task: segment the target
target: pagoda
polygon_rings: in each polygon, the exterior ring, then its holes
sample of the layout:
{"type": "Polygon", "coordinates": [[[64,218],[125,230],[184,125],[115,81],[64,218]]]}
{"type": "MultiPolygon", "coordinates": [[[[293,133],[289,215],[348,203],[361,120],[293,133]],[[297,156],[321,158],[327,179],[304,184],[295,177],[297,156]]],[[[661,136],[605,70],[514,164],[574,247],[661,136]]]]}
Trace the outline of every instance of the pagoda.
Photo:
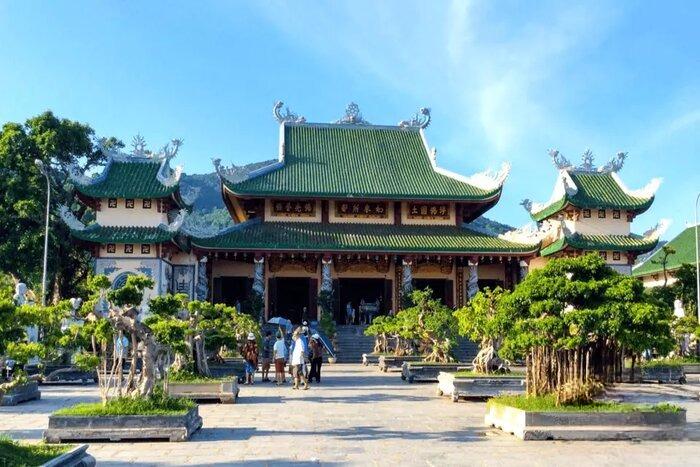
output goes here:
{"type": "Polygon", "coordinates": [[[618,175],[628,154],[620,151],[603,167],[595,167],[593,155],[589,149],[582,155],[582,164],[575,166],[557,150],[550,150],[549,154],[559,172],[551,198],[546,203],[534,203],[526,199],[522,204],[537,224],[542,244],[539,258],[531,263],[531,267],[541,267],[550,257],[576,256],[590,252],[598,252],[610,267],[624,274],[629,274],[637,256],[653,250],[667,225],[664,220],[654,228],[641,235],[632,234],[630,226],[636,216],[651,207],[661,179],[653,179],[643,188],[635,190],[628,189],[618,175]]]}
{"type": "Polygon", "coordinates": [[[180,230],[186,214],[191,208],[191,204],[185,200],[180,189],[181,167],[171,168],[170,161],[177,153],[182,142],[176,139],[157,152],[146,151],[144,139],[137,135],[133,142],[133,151],[128,154],[100,143],[100,148],[107,157],[107,162],[101,173],[88,177],[72,167],[69,171],[75,197],[80,203],[94,210],[94,221],[85,224],[66,206],[61,207],[60,212],[75,239],[85,244],[92,251],[95,273],[108,275],[115,289],[122,286],[130,274],[144,274],[154,279],[155,287],[146,294],[145,302],[152,296],[174,291],[182,291],[192,294],[194,289],[193,261],[189,257],[187,239],[180,230]]]}
{"type": "Polygon", "coordinates": [[[635,265],[632,271],[632,275],[643,281],[645,287],[655,287],[673,284],[678,280],[676,275],[681,266],[685,264],[697,266],[697,258],[696,231],[697,226],[693,225],[686,227],[683,231],[663,246],[667,247],[666,251],[659,249],[643,261],[635,265]]]}
{"type": "Polygon", "coordinates": [[[350,103],[343,117],[333,123],[311,123],[277,103],[272,111],[279,126],[278,160],[249,174],[243,181],[233,176],[234,170],[215,159],[215,168],[220,178],[222,197],[236,225],[222,232],[190,232],[193,255],[207,259],[212,288],[211,300],[245,306],[256,296],[263,300],[265,317],[282,316],[295,322],[317,318],[317,298],[324,292],[332,296],[334,317],[338,323],[367,321],[378,314],[396,312],[411,289],[430,287],[436,297],[452,308],[463,305],[481,286],[512,286],[519,280],[521,263],[537,255],[538,243],[516,243],[472,228],[470,223],[497,203],[510,167],[505,163],[497,173],[487,172],[466,177],[437,166],[436,151],[429,147],[424,133],[430,122],[430,110],[422,108],[414,117],[394,125],[373,125],[364,119],[357,105],[350,103]],[[356,309],[355,317],[349,320],[346,310],[356,309]]]}

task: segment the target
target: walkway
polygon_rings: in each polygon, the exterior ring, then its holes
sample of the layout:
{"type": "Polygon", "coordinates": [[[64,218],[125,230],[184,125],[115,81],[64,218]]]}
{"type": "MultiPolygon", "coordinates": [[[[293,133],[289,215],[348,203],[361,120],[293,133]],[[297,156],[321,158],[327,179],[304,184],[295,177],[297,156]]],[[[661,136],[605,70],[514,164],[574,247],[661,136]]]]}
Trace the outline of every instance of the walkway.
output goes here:
{"type": "MultiPolygon", "coordinates": [[[[453,402],[434,396],[435,384],[408,384],[401,381],[397,373],[381,374],[375,368],[356,365],[338,365],[325,368],[324,383],[307,391],[292,391],[289,386],[282,388],[260,383],[252,387],[243,386],[239,405],[201,405],[204,427],[189,443],[92,443],[89,450],[98,460],[98,466],[113,466],[135,463],[139,465],[195,465],[220,466],[252,461],[260,465],[274,464],[451,465],[567,465],[574,457],[579,465],[654,465],[691,464],[700,451],[700,441],[635,443],[631,442],[583,443],[541,442],[525,443],[482,427],[484,403],[453,402]]],[[[84,400],[97,400],[97,388],[92,387],[42,387],[43,399],[15,407],[0,407],[0,431],[14,438],[33,440],[40,438],[50,412],[61,406],[84,400]]],[[[685,400],[681,401],[689,410],[688,418],[694,431],[700,432],[700,402],[685,400]]]]}

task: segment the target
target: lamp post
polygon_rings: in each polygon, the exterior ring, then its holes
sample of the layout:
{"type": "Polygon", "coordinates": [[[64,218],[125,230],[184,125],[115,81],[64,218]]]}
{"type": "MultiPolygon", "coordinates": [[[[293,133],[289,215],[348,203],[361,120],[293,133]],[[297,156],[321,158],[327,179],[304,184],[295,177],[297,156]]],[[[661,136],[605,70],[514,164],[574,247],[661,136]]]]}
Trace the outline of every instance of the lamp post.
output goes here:
{"type": "Polygon", "coordinates": [[[700,194],[699,192],[696,198],[695,209],[695,246],[696,268],[696,305],[698,317],[700,321],[700,256],[698,234],[698,209],[700,202],[700,194]]]}
{"type": "Polygon", "coordinates": [[[46,292],[47,270],[48,239],[49,231],[50,198],[51,189],[50,188],[50,180],[48,171],[42,160],[35,159],[35,164],[41,173],[45,176],[47,183],[47,198],[46,205],[45,228],[43,261],[42,284],[42,291],[41,302],[42,306],[46,306],[46,292]]]}

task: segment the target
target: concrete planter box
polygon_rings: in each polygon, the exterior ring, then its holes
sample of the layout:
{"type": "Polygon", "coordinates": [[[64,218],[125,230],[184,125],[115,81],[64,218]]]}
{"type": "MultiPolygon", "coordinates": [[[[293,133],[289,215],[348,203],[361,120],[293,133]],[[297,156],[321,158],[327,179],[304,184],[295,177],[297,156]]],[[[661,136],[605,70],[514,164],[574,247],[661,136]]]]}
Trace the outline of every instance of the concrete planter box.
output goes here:
{"type": "Polygon", "coordinates": [[[488,404],[485,419],[485,424],[502,430],[524,440],[672,440],[683,439],[685,435],[686,415],[685,410],[673,413],[647,412],[614,413],[610,412],[529,412],[501,404],[488,404]]]}
{"type": "Polygon", "coordinates": [[[223,403],[235,403],[238,397],[239,389],[237,381],[233,380],[227,381],[201,382],[178,382],[168,381],[167,392],[171,397],[183,397],[195,400],[217,400],[223,403]]]}
{"type": "Polygon", "coordinates": [[[43,437],[45,442],[52,443],[59,443],[80,440],[104,440],[111,441],[134,440],[153,440],[186,441],[202,426],[202,419],[198,412],[198,406],[183,415],[136,415],[114,416],[50,416],[48,429],[44,431],[43,437]]]}
{"type": "Polygon", "coordinates": [[[245,375],[244,359],[226,359],[225,363],[219,364],[210,363],[208,366],[212,377],[221,378],[231,376],[236,378],[238,383],[243,383],[245,375]]]}
{"type": "Polygon", "coordinates": [[[41,467],[92,467],[96,465],[96,461],[94,457],[87,453],[88,445],[84,444],[78,446],[63,454],[41,465],[41,467]]]}
{"type": "Polygon", "coordinates": [[[26,401],[37,400],[41,398],[41,394],[38,388],[38,383],[34,381],[27,382],[28,383],[14,387],[5,393],[0,401],[0,406],[13,406],[26,401]]]}
{"type": "Polygon", "coordinates": [[[97,382],[97,376],[96,372],[84,371],[74,367],[67,367],[55,370],[48,373],[45,372],[41,380],[42,384],[91,384],[97,382]]]}
{"type": "Polygon", "coordinates": [[[698,364],[686,364],[682,365],[683,371],[684,373],[689,374],[699,374],[700,372],[700,363],[696,363],[698,364]]]}
{"type": "Polygon", "coordinates": [[[641,373],[643,381],[648,382],[668,383],[685,384],[686,378],[683,366],[656,366],[649,368],[642,368],[641,373]]]}
{"type": "Polygon", "coordinates": [[[383,372],[387,372],[391,368],[402,368],[403,362],[418,362],[422,361],[423,357],[421,356],[390,356],[380,355],[378,359],[378,369],[383,372]]]}
{"type": "Polygon", "coordinates": [[[404,362],[402,366],[402,372],[401,379],[410,383],[417,381],[435,382],[438,381],[438,375],[444,372],[456,372],[462,370],[467,370],[471,369],[472,365],[463,363],[435,363],[413,362],[404,362]]]}
{"type": "Polygon", "coordinates": [[[379,361],[380,355],[376,354],[370,354],[364,353],[366,354],[362,354],[362,363],[364,366],[377,365],[378,365],[379,361]]]}
{"type": "Polygon", "coordinates": [[[504,394],[521,394],[525,392],[525,380],[522,376],[480,377],[456,377],[454,373],[441,372],[437,377],[438,383],[437,395],[441,396],[446,395],[451,397],[453,402],[457,402],[461,398],[486,398],[493,397],[504,394]]]}

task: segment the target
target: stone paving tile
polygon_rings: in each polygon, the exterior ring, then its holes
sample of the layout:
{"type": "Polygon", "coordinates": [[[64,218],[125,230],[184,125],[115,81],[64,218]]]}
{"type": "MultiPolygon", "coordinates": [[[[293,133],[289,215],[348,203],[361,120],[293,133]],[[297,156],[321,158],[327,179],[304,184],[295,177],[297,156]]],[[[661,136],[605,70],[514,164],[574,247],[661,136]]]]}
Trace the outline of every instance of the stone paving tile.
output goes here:
{"type": "MultiPolygon", "coordinates": [[[[280,388],[260,383],[242,387],[240,403],[233,405],[204,404],[199,407],[205,424],[189,443],[91,443],[89,450],[102,466],[142,465],[163,466],[189,465],[220,466],[241,464],[262,465],[478,465],[499,467],[529,465],[656,465],[692,464],[700,447],[699,441],[667,442],[547,442],[525,443],[483,426],[484,402],[467,402],[453,403],[447,398],[436,398],[434,384],[408,384],[401,381],[398,373],[381,374],[375,368],[356,365],[325,366],[323,385],[315,385],[308,391],[292,391],[288,385],[280,388]]],[[[0,432],[19,439],[38,440],[46,426],[48,415],[55,409],[81,401],[99,400],[96,386],[43,386],[41,400],[14,407],[0,407],[0,432]]],[[[646,385],[613,392],[614,397],[652,402],[669,399],[688,408],[690,439],[700,440],[700,402],[693,398],[700,390],[700,386],[688,385],[683,388],[654,385],[646,385]]]]}

